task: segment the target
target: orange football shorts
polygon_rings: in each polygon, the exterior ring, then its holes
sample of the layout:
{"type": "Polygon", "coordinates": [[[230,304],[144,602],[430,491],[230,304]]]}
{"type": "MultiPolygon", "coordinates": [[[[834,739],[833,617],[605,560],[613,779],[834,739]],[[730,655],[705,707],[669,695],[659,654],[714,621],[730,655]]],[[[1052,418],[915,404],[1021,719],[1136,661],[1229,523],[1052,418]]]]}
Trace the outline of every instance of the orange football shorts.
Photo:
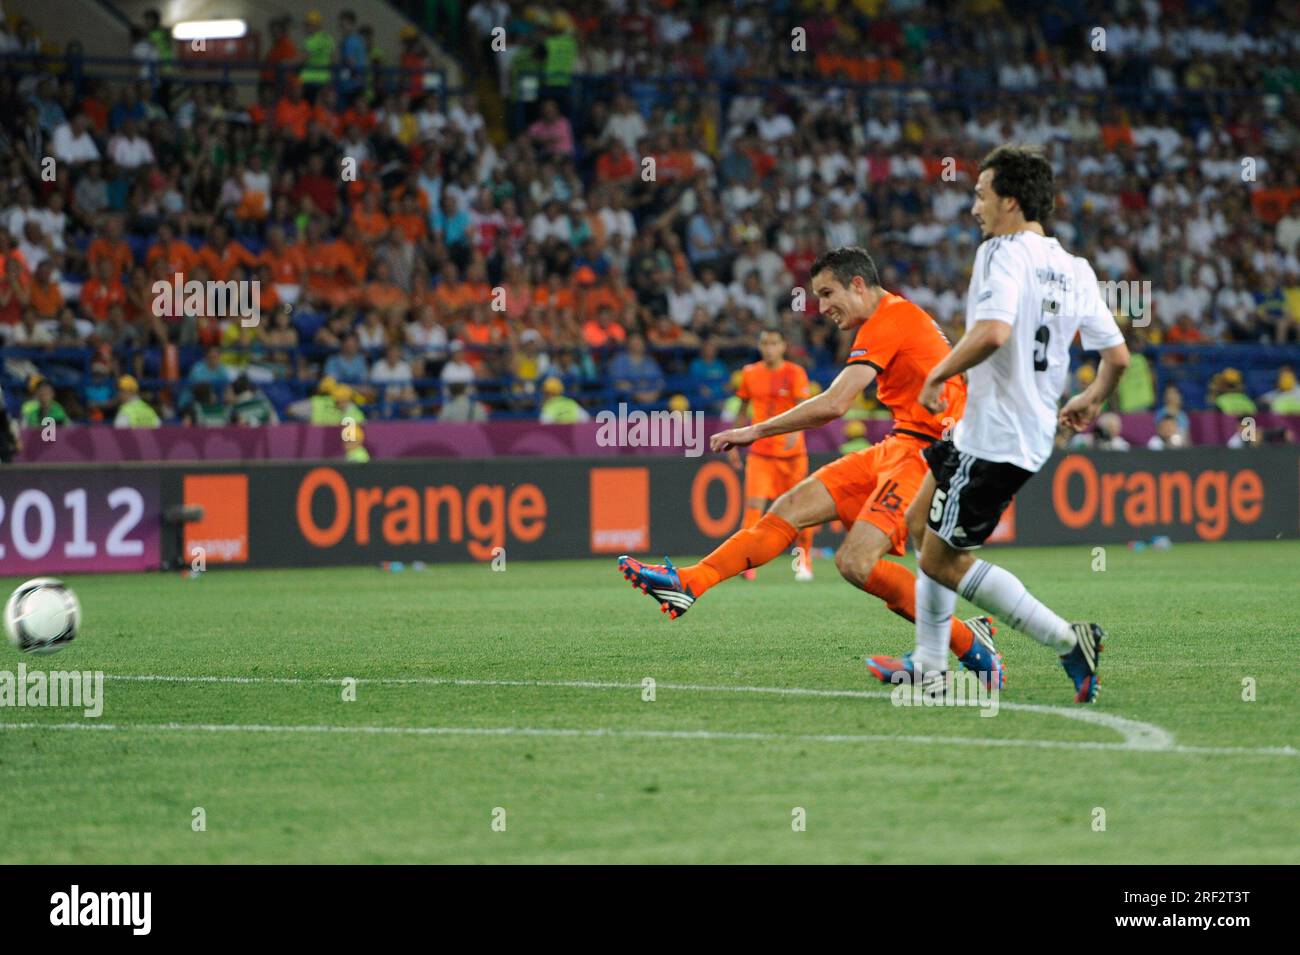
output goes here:
{"type": "Polygon", "coordinates": [[[834,500],[838,516],[847,528],[857,521],[867,521],[879,528],[892,542],[891,554],[904,555],[907,543],[906,510],[919,489],[928,470],[928,466],[921,453],[929,442],[905,435],[890,434],[876,445],[849,454],[818,469],[813,475],[825,485],[834,500]]]}
{"type": "Polygon", "coordinates": [[[766,456],[750,453],[745,460],[744,495],[746,499],[755,498],[772,501],[807,477],[809,472],[809,462],[806,454],[783,457],[766,456]]]}

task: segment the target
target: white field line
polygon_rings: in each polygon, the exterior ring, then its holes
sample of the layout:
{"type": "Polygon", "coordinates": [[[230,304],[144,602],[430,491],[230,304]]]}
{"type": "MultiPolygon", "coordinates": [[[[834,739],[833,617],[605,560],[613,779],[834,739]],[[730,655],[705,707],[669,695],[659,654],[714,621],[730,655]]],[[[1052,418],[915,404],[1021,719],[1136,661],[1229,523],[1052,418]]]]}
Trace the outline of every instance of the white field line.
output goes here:
{"type": "MultiPolygon", "coordinates": [[[[999,701],[999,708],[1058,716],[1108,728],[1123,736],[1123,742],[1101,742],[873,734],[791,734],[708,731],[674,731],[508,727],[275,726],[255,724],[87,724],[0,723],[0,729],[87,729],[225,732],[352,733],[383,735],[610,737],[653,739],[740,740],[820,742],[900,742],[1007,747],[1116,750],[1215,755],[1259,755],[1292,757],[1300,755],[1293,747],[1215,747],[1178,745],[1170,732],[1157,725],[1090,708],[999,701]]],[[[529,687],[640,691],[643,684],[622,682],[521,680],[414,677],[410,678],[356,678],[356,684],[491,687],[529,687]]],[[[867,690],[656,683],[656,690],[705,693],[746,693],[781,696],[880,699],[891,698],[890,690],[867,690]]],[[[343,678],[316,678],[106,674],[108,680],[136,682],[272,685],[342,685],[343,678]]]]}
{"type": "MultiPolygon", "coordinates": [[[[1168,750],[1176,744],[1173,735],[1157,725],[1129,719],[1102,711],[1078,706],[1071,708],[1047,705],[1004,702],[999,697],[999,708],[1052,715],[1106,727],[1120,734],[1127,749],[1168,750]]],[[[357,684],[502,687],[536,687],[580,689],[642,690],[641,683],[582,681],[549,681],[468,679],[419,677],[415,678],[357,678],[357,684]]],[[[747,693],[782,696],[827,697],[871,699],[889,699],[892,693],[886,690],[821,689],[790,687],[730,686],[657,683],[656,690],[702,693],[747,693]]],[[[145,675],[108,675],[107,680],[145,682],[323,685],[342,685],[342,678],[240,677],[145,675]]]]}
{"type": "Polygon", "coordinates": [[[121,732],[176,732],[422,736],[606,738],[617,739],[793,742],[806,743],[907,743],[937,745],[966,745],[989,748],[1007,747],[1053,749],[1172,753],[1206,755],[1297,756],[1297,751],[1290,748],[1264,748],[1210,747],[1174,745],[1158,749],[1134,746],[1126,742],[1101,742],[878,734],[788,734],[756,732],[547,728],[527,727],[464,727],[442,726],[420,727],[313,725],[215,724],[162,723],[157,724],[51,723],[0,723],[0,730],[42,730],[121,732]]]}

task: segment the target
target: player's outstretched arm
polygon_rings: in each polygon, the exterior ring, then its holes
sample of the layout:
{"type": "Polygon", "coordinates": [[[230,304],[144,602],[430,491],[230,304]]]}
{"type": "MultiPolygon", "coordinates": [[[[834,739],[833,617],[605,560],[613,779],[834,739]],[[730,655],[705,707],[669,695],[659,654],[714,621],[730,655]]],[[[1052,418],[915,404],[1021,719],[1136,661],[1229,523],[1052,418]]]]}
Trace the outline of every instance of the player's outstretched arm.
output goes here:
{"type": "MultiPolygon", "coordinates": [[[[749,418],[749,406],[746,402],[741,407],[737,414],[735,419],[731,422],[731,431],[739,430],[745,427],[749,418]]],[[[732,466],[738,470],[744,465],[737,446],[733,446],[727,451],[728,461],[732,466]]]]}
{"type": "Polygon", "coordinates": [[[945,404],[942,394],[944,383],[951,378],[961,374],[984,361],[1006,342],[1010,335],[1012,326],[1005,322],[992,319],[979,320],[970,328],[951,352],[931,369],[917,399],[922,406],[936,415],[944,410],[945,404]]]}
{"type": "Polygon", "coordinates": [[[761,438],[819,427],[843,415],[851,406],[856,397],[870,385],[876,374],[875,368],[863,362],[845,367],[825,391],[797,405],[788,411],[747,427],[730,429],[713,435],[710,440],[711,449],[717,452],[748,445],[761,438]]]}
{"type": "Polygon", "coordinates": [[[1089,427],[1099,414],[1103,404],[1112,395],[1129,363],[1129,351],[1124,343],[1100,351],[1101,359],[1095,379],[1084,391],[1070,399],[1061,409],[1059,417],[1060,423],[1078,432],[1089,427]]]}

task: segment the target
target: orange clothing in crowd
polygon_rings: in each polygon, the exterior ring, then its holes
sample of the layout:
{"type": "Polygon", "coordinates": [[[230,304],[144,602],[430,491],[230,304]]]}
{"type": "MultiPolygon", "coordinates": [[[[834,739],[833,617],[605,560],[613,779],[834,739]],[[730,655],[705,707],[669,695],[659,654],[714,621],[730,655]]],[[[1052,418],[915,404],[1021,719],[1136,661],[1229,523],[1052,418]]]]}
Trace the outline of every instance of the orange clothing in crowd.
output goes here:
{"type": "Polygon", "coordinates": [[[346,200],[350,205],[359,207],[368,192],[381,192],[381,187],[372,177],[362,174],[371,170],[371,163],[367,160],[366,162],[359,164],[357,170],[358,178],[345,184],[346,200]]]}
{"type": "Polygon", "coordinates": [[[466,323],[462,330],[461,337],[468,345],[486,346],[503,340],[507,333],[507,328],[504,322],[499,319],[489,321],[475,321],[466,323]]]}
{"type": "Polygon", "coordinates": [[[572,288],[566,286],[558,289],[552,289],[546,285],[538,285],[533,292],[533,305],[540,308],[550,307],[563,309],[567,308],[571,309],[576,307],[576,296],[572,288]]]}
{"type": "Polygon", "coordinates": [[[306,137],[308,122],[312,117],[313,107],[306,99],[301,99],[295,102],[287,98],[280,99],[275,108],[275,128],[282,131],[287,130],[295,139],[302,139],[306,137]]]}
{"type": "Polygon", "coordinates": [[[452,312],[473,304],[472,294],[466,282],[443,282],[433,290],[433,301],[439,309],[445,312],[452,312]]]}
{"type": "Polygon", "coordinates": [[[395,307],[400,307],[406,305],[407,297],[400,287],[390,282],[369,282],[365,287],[363,295],[363,303],[368,307],[386,310],[395,307]]]}
{"type": "Polygon", "coordinates": [[[49,319],[55,317],[64,304],[64,300],[58,283],[52,281],[43,283],[34,278],[29,289],[30,304],[40,317],[49,319]]]}
{"type": "Polygon", "coordinates": [[[417,243],[423,241],[428,235],[428,227],[427,218],[421,215],[397,213],[390,217],[391,225],[396,226],[407,242],[417,243]]]}
{"type": "Polygon", "coordinates": [[[261,283],[260,288],[258,302],[259,311],[265,315],[270,315],[278,308],[282,301],[281,296],[273,284],[261,283]]]}
{"type": "Polygon", "coordinates": [[[9,325],[16,325],[21,319],[22,310],[29,299],[31,280],[30,274],[25,271],[18,276],[19,290],[14,290],[5,273],[0,272],[0,324],[9,325]]]}
{"type": "Polygon", "coordinates": [[[390,228],[389,218],[381,210],[369,211],[359,205],[353,209],[351,218],[361,236],[365,239],[377,239],[383,236],[390,228]]]}
{"type": "Polygon", "coordinates": [[[689,178],[694,172],[694,158],[688,150],[672,150],[656,155],[656,164],[657,174],[660,179],[665,181],[689,178]]]}
{"type": "Polygon", "coordinates": [[[424,85],[425,78],[424,74],[429,68],[429,60],[423,55],[418,53],[404,52],[400,58],[399,63],[403,76],[407,77],[408,93],[413,97],[423,96],[426,91],[424,85]]]}
{"type": "Polygon", "coordinates": [[[116,277],[106,282],[97,277],[92,277],[82,284],[80,299],[83,311],[98,321],[106,320],[109,309],[114,305],[126,305],[125,287],[116,277]]]}
{"type": "Polygon", "coordinates": [[[146,261],[152,271],[154,265],[160,261],[165,265],[168,278],[177,273],[188,273],[199,261],[198,256],[188,242],[177,239],[167,244],[160,242],[151,247],[146,257],[146,261]]]}
{"type": "Polygon", "coordinates": [[[926,179],[931,182],[940,180],[948,170],[952,170],[952,175],[963,173],[971,179],[976,179],[978,174],[976,165],[969,157],[952,157],[931,155],[921,157],[925,170],[926,179]]]}
{"type": "Polygon", "coordinates": [[[503,297],[504,313],[509,319],[520,320],[527,314],[531,306],[532,294],[531,287],[526,284],[503,285],[503,297]]]}
{"type": "Polygon", "coordinates": [[[596,162],[596,177],[602,181],[619,181],[634,178],[637,173],[637,166],[636,161],[631,154],[624,150],[620,159],[609,152],[602,153],[596,162]]]}
{"type": "Polygon", "coordinates": [[[1251,204],[1255,215],[1266,223],[1274,224],[1284,216],[1293,202],[1300,201],[1300,188],[1268,187],[1255,189],[1251,194],[1251,204]]]}
{"type": "Polygon", "coordinates": [[[20,272],[24,279],[30,277],[31,271],[28,266],[26,256],[18,248],[13,248],[6,254],[0,254],[0,280],[2,280],[8,275],[8,261],[12,258],[20,263],[20,272]]]}
{"type": "Polygon", "coordinates": [[[469,346],[466,350],[466,360],[476,368],[483,360],[484,354],[481,348],[506,341],[508,334],[508,329],[504,320],[499,317],[488,321],[477,320],[465,324],[459,337],[469,346]]]}
{"type": "Polygon", "coordinates": [[[210,246],[204,245],[198,255],[199,262],[206,267],[212,280],[225,282],[231,279],[239,268],[255,268],[260,260],[237,241],[231,241],[219,252],[210,246]]]}
{"type": "Polygon", "coordinates": [[[776,168],[777,160],[776,155],[757,149],[745,151],[752,164],[757,178],[761,180],[771,173],[776,168]]]}
{"type": "Polygon", "coordinates": [[[364,134],[371,134],[377,123],[374,111],[367,108],[359,108],[353,104],[339,116],[339,125],[341,130],[345,130],[349,126],[354,126],[364,134]]]}
{"type": "Polygon", "coordinates": [[[315,121],[330,138],[338,139],[342,131],[342,124],[337,113],[325,107],[321,104],[317,104],[311,111],[310,118],[315,121]]]}
{"type": "Polygon", "coordinates": [[[338,238],[316,248],[307,259],[308,269],[308,285],[312,292],[336,307],[354,302],[359,294],[359,286],[365,279],[366,265],[362,256],[344,239],[338,238]]]}
{"type": "Polygon", "coordinates": [[[307,265],[304,249],[299,245],[287,245],[278,253],[268,248],[261,254],[260,263],[270,268],[273,282],[291,285],[300,284],[307,265]]]}
{"type": "MultiPolygon", "coordinates": [[[[416,188],[414,192],[422,214],[427,217],[430,211],[428,196],[426,192],[422,189],[416,188]]],[[[395,208],[400,208],[400,202],[408,192],[405,182],[397,186],[391,191],[390,196],[395,208]]]]}
{"type": "Polygon", "coordinates": [[[1165,342],[1169,344],[1194,344],[1204,342],[1206,338],[1195,325],[1185,325],[1175,324],[1165,332],[1165,342]]]}
{"type": "Polygon", "coordinates": [[[849,56],[831,52],[817,54],[814,60],[814,70],[822,79],[844,78],[856,83],[895,82],[902,82],[904,78],[904,69],[901,61],[893,58],[882,59],[872,56],[849,56]]]}
{"type": "Polygon", "coordinates": [[[627,304],[634,300],[634,293],[629,289],[625,289],[625,295],[621,298],[609,285],[597,285],[586,290],[583,302],[583,315],[589,318],[593,318],[601,306],[608,306],[617,314],[621,313],[627,304]]]}
{"type": "Polygon", "coordinates": [[[1126,123],[1109,124],[1101,126],[1101,136],[1106,149],[1113,150],[1120,145],[1134,146],[1134,142],[1131,127],[1126,123]]]}
{"type": "Polygon", "coordinates": [[[583,338],[588,345],[593,348],[601,348],[607,345],[622,343],[626,338],[626,330],[619,324],[613,321],[607,326],[602,327],[596,319],[590,319],[583,324],[583,338]]]}
{"type": "Polygon", "coordinates": [[[261,77],[264,82],[277,83],[281,67],[287,72],[291,65],[299,61],[300,57],[299,51],[291,38],[286,34],[274,43],[266,58],[266,67],[262,72],[261,77]]]}
{"type": "Polygon", "coordinates": [[[98,237],[91,242],[87,252],[87,259],[92,271],[96,271],[99,262],[103,259],[108,259],[114,263],[116,271],[119,276],[127,276],[132,267],[134,260],[129,246],[125,240],[119,240],[115,242],[106,237],[98,237]]]}
{"type": "Polygon", "coordinates": [[[86,96],[81,105],[82,110],[88,117],[93,125],[101,134],[106,132],[108,128],[108,119],[109,113],[107,105],[103,100],[93,96],[86,96]]]}

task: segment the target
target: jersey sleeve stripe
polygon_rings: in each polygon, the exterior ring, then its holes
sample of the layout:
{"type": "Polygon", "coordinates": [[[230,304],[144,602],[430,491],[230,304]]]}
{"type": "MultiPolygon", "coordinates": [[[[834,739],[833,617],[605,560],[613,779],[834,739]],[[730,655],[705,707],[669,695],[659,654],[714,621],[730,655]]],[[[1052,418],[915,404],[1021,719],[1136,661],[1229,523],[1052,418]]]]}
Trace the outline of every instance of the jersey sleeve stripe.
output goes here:
{"type": "Polygon", "coordinates": [[[883,373],[883,368],[873,361],[863,358],[858,359],[852,359],[845,362],[846,365],[852,365],[863,364],[868,365],[875,369],[879,373],[883,373]]]}
{"type": "Polygon", "coordinates": [[[987,280],[991,272],[991,265],[994,254],[1001,245],[1004,237],[998,237],[994,239],[989,247],[985,260],[984,278],[987,280]]]}

